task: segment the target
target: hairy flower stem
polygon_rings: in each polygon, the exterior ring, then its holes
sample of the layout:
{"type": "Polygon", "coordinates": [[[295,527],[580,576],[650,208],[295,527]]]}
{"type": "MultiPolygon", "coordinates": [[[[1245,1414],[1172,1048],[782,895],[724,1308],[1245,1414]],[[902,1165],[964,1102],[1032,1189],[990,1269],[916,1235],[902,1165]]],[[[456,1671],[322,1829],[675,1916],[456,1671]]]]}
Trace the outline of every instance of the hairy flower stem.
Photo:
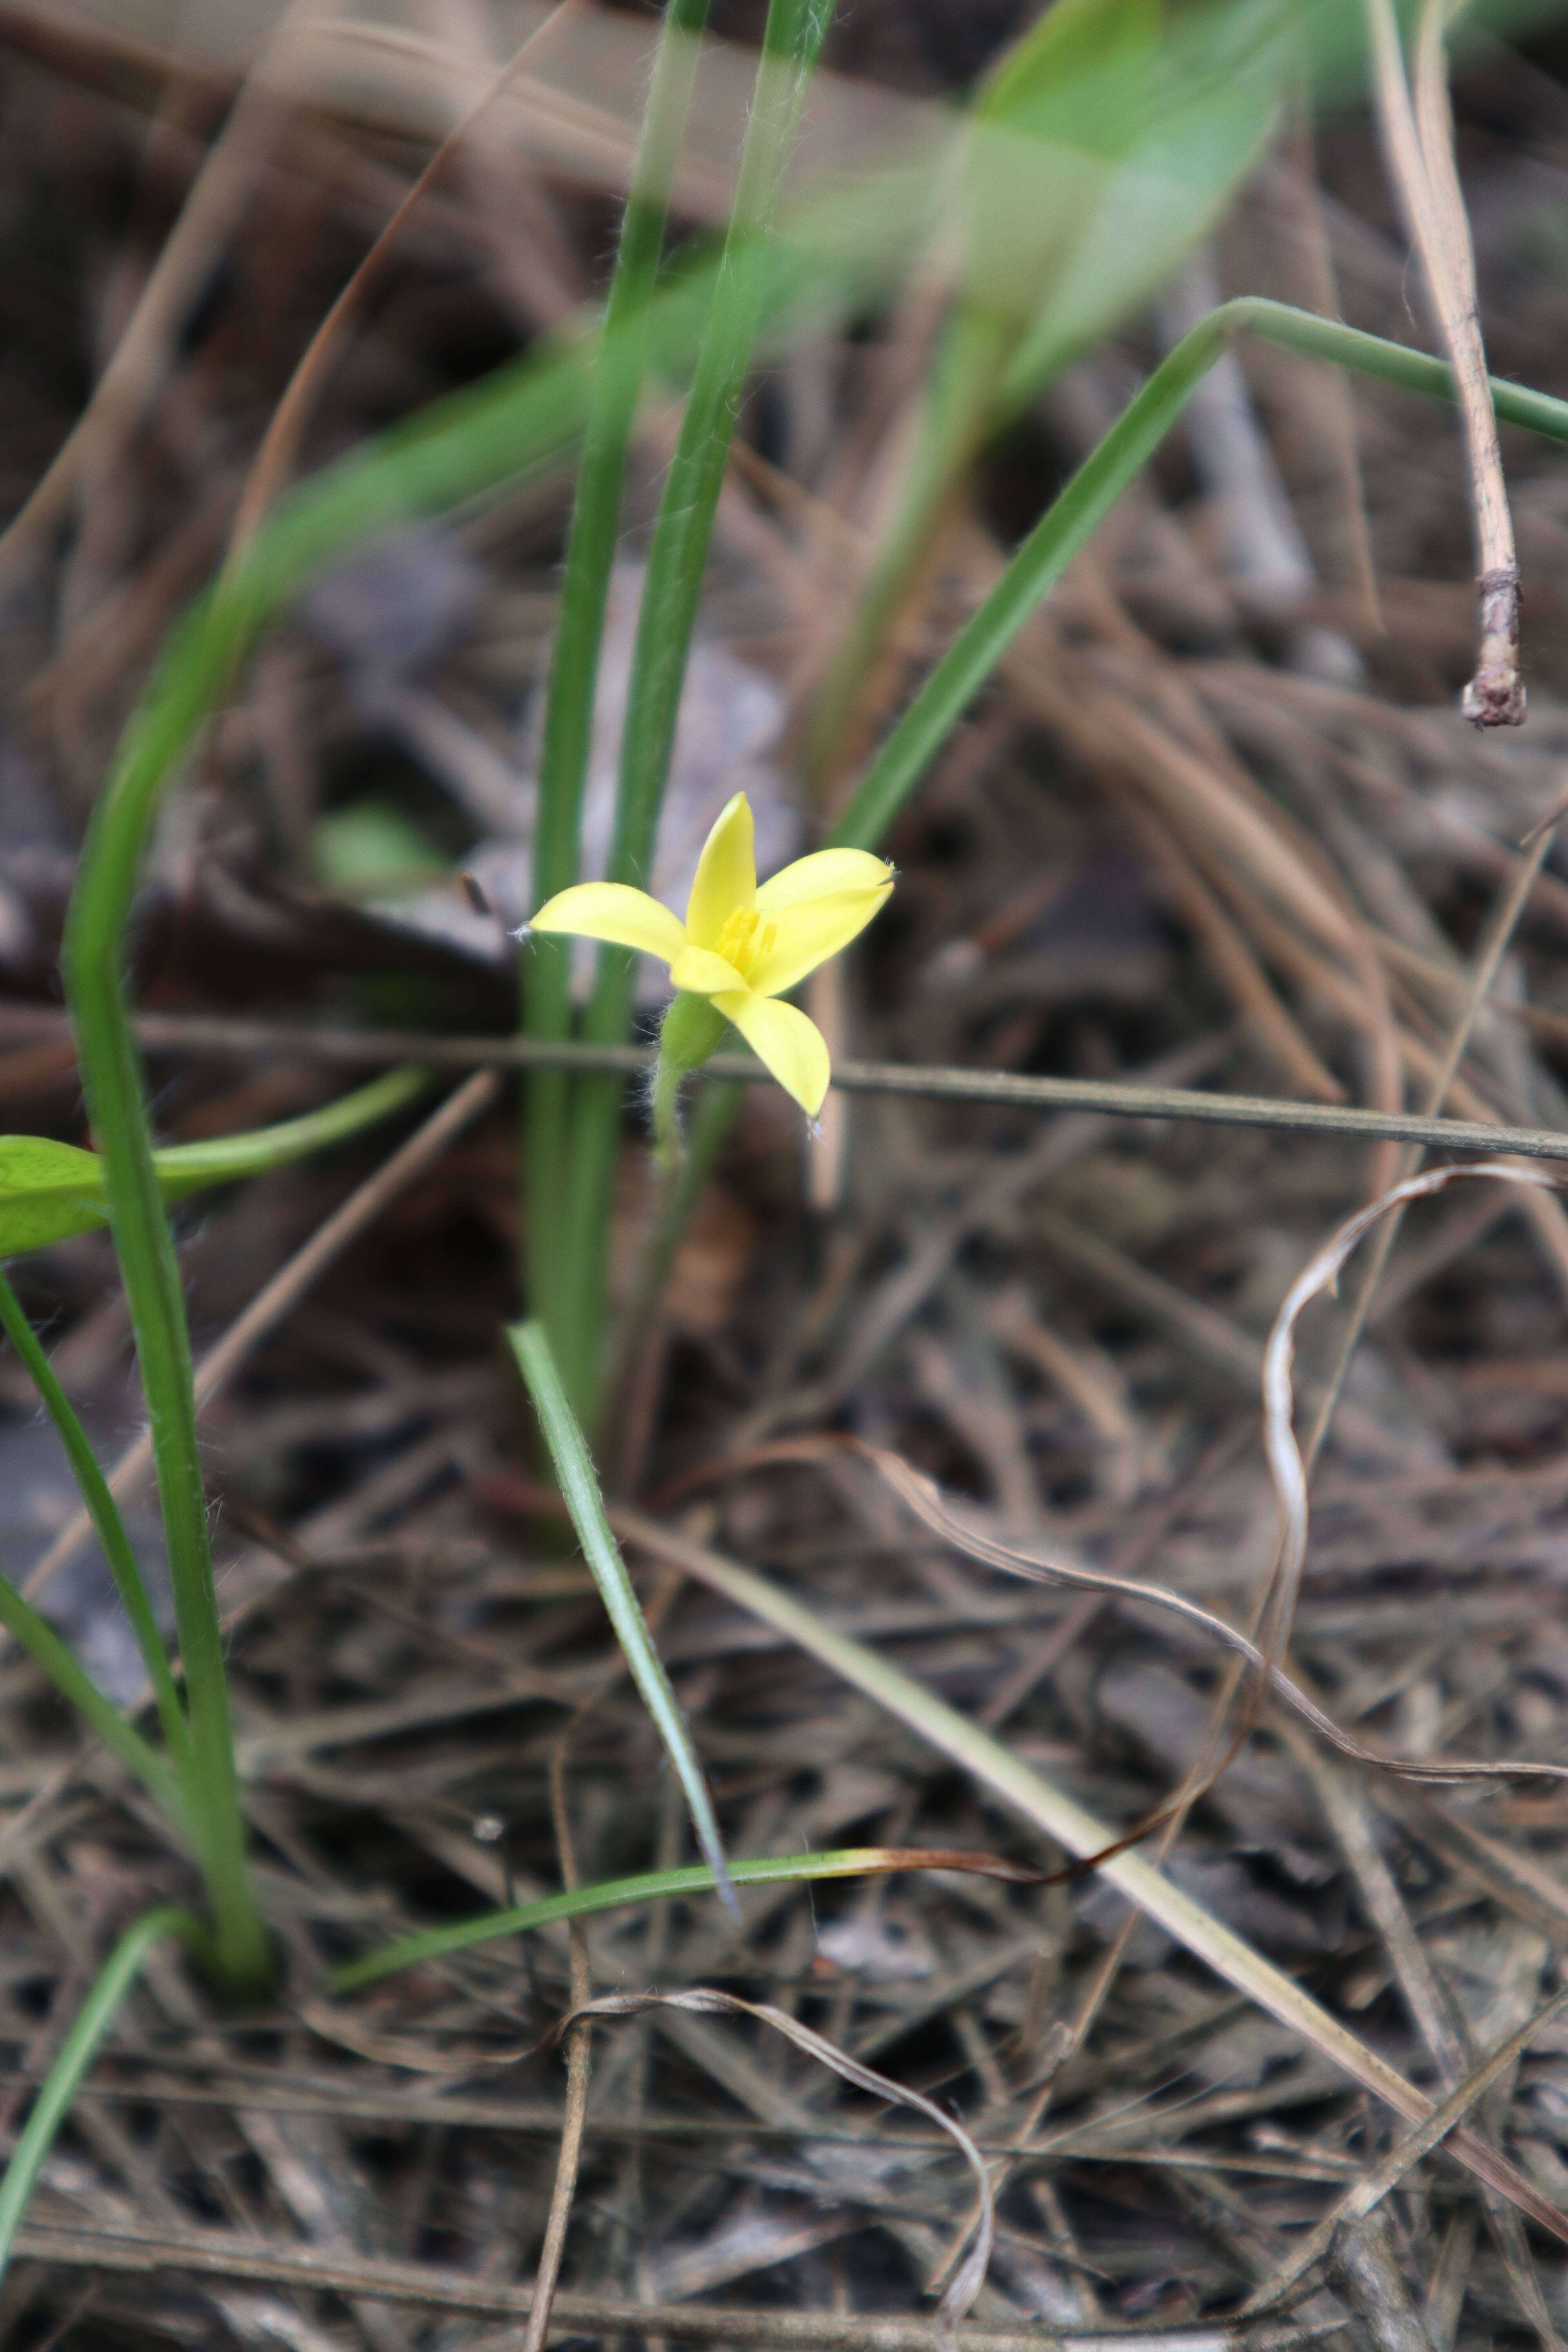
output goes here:
{"type": "Polygon", "coordinates": [[[668,1010],[661,1028],[658,1055],[653,1076],[650,1107],[657,1160],[668,1179],[677,1175],[685,1154],[679,1114],[679,1093],[685,1078],[709,1059],[722,1040],[728,1023],[709,1000],[689,992],[678,992],[668,1010]]]}
{"type": "Polygon", "coordinates": [[[676,1254],[716,1157],[733,1127],[742,1090],[733,1080],[703,1088],[689,1135],[680,1114],[680,1093],[687,1077],[711,1055],[729,1024],[706,998],[679,992],[666,1013],[650,1091],[650,1117],[655,1140],[656,1184],[639,1245],[634,1285],[620,1318],[606,1382],[605,1423],[612,1483],[621,1488],[628,1475],[628,1412],[640,1367],[658,1324],[660,1306],[676,1254]]]}
{"type": "Polygon", "coordinates": [[[657,1331],[661,1306],[677,1254],[710,1172],[735,1124],[743,1091],[741,1082],[708,1082],[700,1090],[688,1129],[676,1120],[673,1156],[660,1161],[658,1185],[640,1246],[634,1285],[620,1322],[606,1392],[609,1409],[605,1424],[615,1434],[608,1460],[616,1488],[623,1489],[632,1485],[632,1404],[646,1352],[657,1331]]]}

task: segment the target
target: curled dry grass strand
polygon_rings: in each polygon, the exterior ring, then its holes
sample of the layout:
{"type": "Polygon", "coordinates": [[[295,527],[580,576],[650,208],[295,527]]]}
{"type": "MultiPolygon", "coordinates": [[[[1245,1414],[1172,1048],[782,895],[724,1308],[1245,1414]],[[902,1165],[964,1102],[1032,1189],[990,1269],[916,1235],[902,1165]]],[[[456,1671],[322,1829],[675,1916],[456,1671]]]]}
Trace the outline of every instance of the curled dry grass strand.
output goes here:
{"type": "Polygon", "coordinates": [[[984,2280],[994,2238],[994,2213],[989,2172],[975,2145],[953,2117],[933,2101],[869,2067],[773,2004],[752,2002],[711,1988],[699,1987],[674,1993],[606,1994],[574,2009],[552,2032],[552,2042],[583,2020],[639,2016],[662,2009],[753,2020],[784,2035],[795,2046],[858,2088],[881,2100],[914,2110],[942,2131],[961,2151],[976,2181],[976,2215],[966,2232],[966,2248],[942,2297],[937,2315],[939,2327],[946,2338],[972,2307],[984,2280]]]}
{"type": "Polygon", "coordinates": [[[1438,1194],[1458,1181],[1480,1179],[1550,1192],[1557,1181],[1548,1171],[1494,1160],[1434,1169],[1405,1179],[1343,1223],[1304,1267],[1286,1295],[1267,1343],[1262,1381],[1265,1448],[1283,1520],[1280,1550],[1259,1623],[1259,1645],[1272,1661],[1283,1648],[1295,1611],[1306,1554],[1309,1527],[1307,1465],[1295,1434],[1293,1372],[1296,1327],[1306,1306],[1331,1287],[1359,1241],[1385,1217],[1413,1201],[1438,1194]]]}
{"type": "MultiPolygon", "coordinates": [[[[921,1521],[963,1555],[1032,1581],[1103,1594],[1106,1598],[1167,1612],[1212,1638],[1244,1662],[1258,1680],[1343,1755],[1371,1769],[1431,1785],[1530,1780],[1557,1781],[1568,1780],[1568,1767],[1528,1759],[1480,1760],[1441,1759],[1426,1761],[1387,1756],[1346,1733],[1289,1675],[1278,1656],[1270,1656],[1241,1629],[1178,1591],[1034,1549],[1026,1553],[975,1528],[947,1507],[936,1485],[896,1454],[847,1433],[832,1433],[774,1440],[701,1465],[661,1489],[656,1499],[661,1507],[704,1486],[756,1468],[794,1464],[817,1465],[846,1456],[863,1463],[888,1485],[921,1521]]],[[[1114,1851],[1153,1833],[1177,1809],[1172,1805],[1147,1818],[1114,1851]]],[[[1184,1790],[1179,1803],[1184,1808],[1214,1784],[1215,1773],[1197,1790],[1184,1790]]],[[[1073,1867],[1072,1876],[1098,1864],[1099,1856],[1073,1867]]]]}

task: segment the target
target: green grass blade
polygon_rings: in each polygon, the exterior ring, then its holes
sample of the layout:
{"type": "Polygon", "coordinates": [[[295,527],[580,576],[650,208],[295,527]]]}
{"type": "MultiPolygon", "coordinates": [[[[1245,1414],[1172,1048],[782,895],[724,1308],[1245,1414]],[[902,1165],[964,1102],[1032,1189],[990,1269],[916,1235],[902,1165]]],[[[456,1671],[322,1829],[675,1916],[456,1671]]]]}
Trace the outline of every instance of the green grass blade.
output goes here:
{"type": "Polygon", "coordinates": [[[183,1286],[160,1188],[136,1050],[122,992],[121,955],[152,791],[143,795],[134,767],[116,777],[95,811],[67,919],[62,962],[85,1087],[104,1165],[113,1236],[133,1329],[149,1422],[185,1684],[193,1760],[189,1789],[193,1831],[215,1916],[214,1950],[223,1980],[235,1991],[264,1986],[273,1971],[273,1952],[250,1884],[235,1758],[223,1640],[214,1580],[183,1286]]]}
{"type": "MultiPolygon", "coordinates": [[[[617,543],[626,457],[647,365],[647,326],[667,222],[668,199],[710,0],[668,0],[594,369],[564,564],[541,750],[532,885],[534,907],[578,879],[582,805],[591,751],[596,682],[609,587],[617,543]]],[[[563,1346],[554,1303],[559,1251],[554,1212],[566,1194],[569,1083],[563,1072],[541,1073],[531,1079],[526,1091],[526,1225],[531,1306],[563,1346]]],[[[542,935],[531,940],[522,963],[525,1031],[535,1038],[564,1038],[571,1029],[571,942],[542,935]]]]}
{"type": "Polygon", "coordinates": [[[771,0],[732,217],[713,288],[710,310],[652,539],[628,690],[609,879],[636,884],[645,882],[651,860],[719,494],[762,311],[771,227],[804,100],[826,35],[833,0],[771,0]]]}
{"type": "Polygon", "coordinates": [[[117,1758],[141,1781],[175,1827],[199,1847],[199,1829],[181,1783],[168,1763],[95,1685],[55,1629],[39,1614],[8,1580],[0,1575],[0,1625],[24,1648],[61,1695],[117,1758]]]}
{"type": "MultiPolygon", "coordinates": [[[[695,1864],[603,1882],[409,1936],[333,1971],[329,1985],[334,1996],[347,1993],[414,1965],[510,1935],[611,1909],[630,1907],[662,1898],[718,1891],[719,1880],[710,1866],[695,1864]]],[[[733,1886],[767,1885],[880,1874],[893,1866],[912,1867],[907,1853],[879,1848],[850,1849],[730,1861],[727,1871],[733,1886]]],[[[933,1866],[951,1866],[951,1858],[937,1857],[933,1866]]]]}
{"type": "MultiPolygon", "coordinates": [[[[703,338],[650,546],[627,695],[608,879],[641,887],[649,875],[719,494],[765,298],[772,227],[801,110],[832,14],[832,0],[771,0],[734,206],[716,275],[703,338]]],[[[568,1391],[580,1417],[592,1427],[596,1417],[603,1360],[608,1229],[621,1096],[618,1087],[588,1082],[579,1087],[573,1118],[557,1317],[568,1391]]],[[[584,1033],[597,1042],[618,1042],[629,1030],[633,959],[625,950],[603,949],[584,1033]]]]}
{"type": "Polygon", "coordinates": [[[738,1917],[719,1830],[701,1769],[682,1711],[654,1644],[607,1517],[591,1457],[569,1402],[542,1324],[534,1319],[510,1328],[508,1335],[537,1412],[562,1494],[634,1681],[655,1724],[685,1795],[697,1839],[728,1907],[738,1917]]]}
{"type": "Polygon", "coordinates": [[[0,2181],[0,2278],[5,2275],[16,2235],[38,2174],[78,2089],[123,2000],[153,1946],[171,1937],[179,1937],[201,1949],[205,1943],[205,1932],[191,1914],[171,1906],[150,1912],[125,1933],[100,1971],[60,2048],[0,2181]]]}
{"type": "MultiPolygon", "coordinates": [[[[955,724],[1043,599],[1171,430],[1193,390],[1225,349],[1247,331],[1310,356],[1335,362],[1394,384],[1452,402],[1451,371],[1436,359],[1261,299],[1245,298],[1213,312],[1173,349],[1024,541],[989,596],[958,635],[881,748],[829,839],[836,845],[877,847],[955,724]]],[[[1493,379],[1498,416],[1557,440],[1568,442],[1568,404],[1493,379]]]]}
{"type": "Polygon", "coordinates": [[[75,1480],[107,1560],[149,1677],[174,1769],[182,1784],[188,1784],[192,1761],[188,1730],[166,1651],[123,1520],[85,1433],[5,1274],[0,1269],[0,1323],[28,1372],[65,1449],[75,1480]]]}

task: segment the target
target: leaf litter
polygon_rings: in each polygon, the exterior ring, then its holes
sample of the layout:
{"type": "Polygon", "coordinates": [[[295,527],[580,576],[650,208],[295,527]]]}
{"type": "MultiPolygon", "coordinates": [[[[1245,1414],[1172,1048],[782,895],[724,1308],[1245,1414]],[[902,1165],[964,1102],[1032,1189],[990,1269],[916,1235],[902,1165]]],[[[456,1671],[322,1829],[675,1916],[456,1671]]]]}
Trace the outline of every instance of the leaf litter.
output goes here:
{"type": "MultiPolygon", "coordinates": [[[[1268,1333],[1292,1284],[1377,1187],[1359,1146],[862,1099],[810,1190],[787,1110],[749,1103],[640,1369],[627,1487],[681,1541],[755,1566],[831,1631],[881,1653],[1118,1835],[1181,1805],[1166,1874],[1553,2207],[1568,2210],[1568,2081],[1555,1975],[1567,1906],[1568,1255],[1549,1214],[1436,1171],[1394,1251],[1313,1482],[1294,1603],[1253,1624],[1279,1517],[1259,1411],[1268,1333]],[[1338,1733],[1331,1804],[1279,1712],[1278,1680],[1213,1788],[1224,1644],[1289,1675],[1309,1740],[1338,1733]]],[[[588,1579],[528,1501],[516,1390],[493,1348],[519,1248],[510,1104],[477,1112],[290,1299],[216,1398],[207,1425],[248,1797],[290,1997],[260,2017],[217,2013],[172,1962],[125,2012],[46,2175],[5,2328],[18,2341],[435,2344],[516,2323],[554,2179],[561,2075],[524,2056],[570,2001],[564,1928],[441,1959],[351,2003],[315,1998],[325,1969],[401,1933],[555,1892],[550,1760],[580,1708],[564,1786],[585,1878],[683,1859],[681,1813],[588,1579]]],[[[954,2117],[994,2170],[996,2252],[962,2334],[1293,2343],[1335,2327],[1435,2347],[1568,2332],[1562,2250],[1166,1934],[1133,1934],[1104,1975],[1117,1899],[1103,1879],[1052,1884],[1062,1849],[819,1659],[668,1566],[641,1580],[735,1857],[868,1843],[994,1853],[1025,1866],[1013,1883],[949,1870],[852,1889],[742,1888],[738,1937],[715,1901],[604,1916],[582,1931],[596,2003],[716,1998],[678,2037],[645,2011],[604,2039],[590,2083],[559,2323],[692,2341],[868,2342],[863,2318],[933,2333],[921,2292],[962,2241],[973,2194],[951,2161],[954,2117]],[[935,2105],[923,2137],[816,2045],[935,2105]]],[[[918,1061],[1133,1078],[1184,1055],[1190,1084],[1374,1099],[1379,1072],[1419,1096],[1441,1063],[1488,911],[1562,789],[1561,460],[1505,447],[1524,586],[1530,726],[1505,744],[1476,738],[1452,710],[1472,659],[1469,519],[1455,444],[1397,395],[1356,386],[1351,508],[1321,387],[1277,356],[1247,362],[1203,445],[1174,442],[1036,623],[892,843],[897,915],[852,972],[844,1004],[855,1051],[918,1061]],[[1233,554],[1260,447],[1287,495],[1309,561],[1288,611],[1259,596],[1233,554]],[[1352,557],[1363,526],[1376,562],[1373,614],[1352,557]]],[[[494,927],[468,952],[456,875],[526,818],[525,749],[552,625],[564,494],[548,482],[438,535],[428,562],[455,588],[413,654],[375,617],[279,633],[211,739],[152,875],[138,945],[150,1010],[503,1034],[514,985],[494,927]],[[390,810],[452,877],[445,937],[398,933],[368,896],[322,882],[321,826],[364,804],[390,810]]],[[[164,627],[219,552],[253,448],[304,339],[426,149],[393,115],[289,114],[143,414],[117,426],[0,643],[9,815],[0,848],[4,1124],[87,1143],[52,982],[63,845],[164,627]]],[[[71,425],[84,352],[110,346],[233,95],[226,68],[178,60],[155,118],[147,51],[13,13],[3,43],[12,333],[31,355],[0,384],[13,514],[71,425]]],[[[895,334],[805,351],[748,411],[704,616],[720,799],[768,761],[817,635],[847,624],[842,527],[877,529],[914,368],[895,334]]],[[[13,2132],[94,1954],[140,1906],[182,1891],[133,1788],[80,1744],[28,1666],[0,1659],[1,1976],[13,2132]]],[[[398,266],[326,387],[308,462],[539,331],[493,178],[461,172],[405,231],[398,266]]],[[[1555,157],[1568,116],[1551,48],[1477,47],[1455,94],[1494,369],[1563,390],[1555,157]]],[[[1216,236],[1220,290],[1298,291],[1327,265],[1347,317],[1408,339],[1401,243],[1366,119],[1326,121],[1313,188],[1284,136],[1216,236]]],[[[1156,352],[1140,322],[1058,378],[984,462],[887,685],[889,705],[1156,352]]],[[[1557,1125],[1568,883],[1553,848],[1507,942],[1449,1106],[1557,1125]]],[[[198,1340],[216,1341],[391,1144],[367,1139],[177,1212],[198,1340]]],[[[62,1380],[116,1454],[136,1438],[106,1241],[84,1231],[23,1260],[16,1276],[62,1380]]],[[[152,1066],[170,1143],[301,1115],[338,1082],[299,1051],[161,1053],[152,1066]]],[[[954,36],[935,1],[859,15],[842,36],[846,75],[917,84],[923,100],[954,36]]],[[[574,171],[528,166],[552,264],[576,299],[596,282],[605,194],[574,171]]],[[[36,1480],[32,1404],[6,1365],[5,1459],[36,1480]]],[[[657,432],[637,450],[629,517],[635,562],[664,464],[657,432]]],[[[1332,1311],[1314,1307],[1301,1356],[1309,1411],[1332,1370],[1332,1311]]],[[[634,1156],[622,1202],[635,1237],[650,1179],[634,1156]]]]}

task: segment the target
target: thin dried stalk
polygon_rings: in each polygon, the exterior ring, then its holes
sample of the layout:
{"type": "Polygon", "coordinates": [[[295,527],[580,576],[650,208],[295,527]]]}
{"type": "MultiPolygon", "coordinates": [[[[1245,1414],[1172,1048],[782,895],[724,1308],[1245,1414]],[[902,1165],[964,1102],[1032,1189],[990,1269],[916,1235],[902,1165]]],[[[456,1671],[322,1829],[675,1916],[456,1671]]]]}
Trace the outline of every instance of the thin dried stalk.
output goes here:
{"type": "MultiPolygon", "coordinates": [[[[1460,1066],[1510,942],[1521,919],[1535,880],[1542,869],[1565,805],[1562,799],[1527,837],[1528,854],[1500,898],[1466,981],[1466,996],[1422,1105],[1426,1115],[1437,1116],[1458,1086],[1460,1066]]],[[[1316,1412],[1305,1452],[1309,1477],[1321,1448],[1402,1220],[1402,1211],[1388,1220],[1373,1243],[1325,1391],[1316,1412]]],[[[1420,1151],[1413,1145],[1400,1174],[1411,1175],[1419,1160],[1420,1151]]]]}
{"type": "MultiPolygon", "coordinates": [[[[1280,2352],[1318,2340],[1343,2319],[1272,2323],[1243,2331],[1207,2323],[1187,2327],[1054,2332],[1033,2318],[1012,2326],[969,2326],[944,2339],[931,2321],[892,2315],[743,2306],[720,2307],[704,2301],[647,2305],[586,2294],[558,2296],[555,2309],[562,2336],[615,2339],[654,2337],[682,2344],[779,2348],[779,2352],[938,2352],[944,2341],[964,2352],[1280,2352]]],[[[513,2319],[523,2310],[530,2287],[447,2266],[376,2256],[355,2257],[298,2243],[281,2244],[211,2228],[161,2234],[30,2224],[18,2231],[17,2258],[137,2278],[172,2270],[197,2279],[236,2279],[305,2293],[347,2293],[418,2310],[513,2319]]]]}
{"type": "Polygon", "coordinates": [[[1476,669],[1461,698],[1461,711],[1478,728],[1521,724],[1525,718],[1526,696],[1519,672],[1519,571],[1478,310],[1474,253],[1455,162],[1444,37],[1450,0],[1425,0],[1417,37],[1414,105],[1392,0],[1364,0],[1373,51],[1379,121],[1388,166],[1400,195],[1444,346],[1452,363],[1463,425],[1477,551],[1479,614],[1476,669]]]}
{"type": "MultiPolygon", "coordinates": [[[[566,2035],[566,2097],[555,2179],[528,2318],[521,2338],[521,2352],[543,2352],[560,2273],[584,2141],[590,2073],[591,2038],[586,2022],[577,2022],[566,2035]]],[[[551,1808],[563,1886],[573,1892],[580,1884],[566,1801],[565,1766],[575,1717],[554,1745],[550,1762],[551,1808]]],[[[569,1923],[571,1993],[574,2017],[579,2019],[591,2005],[591,1982],[585,1940],[580,1924],[569,1923]]]]}
{"type": "Polygon", "coordinates": [[[1271,2309],[1328,2253],[1337,2234],[1347,2226],[1370,2215],[1416,2164],[1447,2137],[1491,2085],[1514,2065],[1530,2042],[1568,2006],[1568,1989],[1559,1992],[1483,2063],[1339,2200],[1325,2220],[1294,2248],[1285,2265],[1247,2300],[1240,2315],[1248,2316],[1271,2309]]]}

